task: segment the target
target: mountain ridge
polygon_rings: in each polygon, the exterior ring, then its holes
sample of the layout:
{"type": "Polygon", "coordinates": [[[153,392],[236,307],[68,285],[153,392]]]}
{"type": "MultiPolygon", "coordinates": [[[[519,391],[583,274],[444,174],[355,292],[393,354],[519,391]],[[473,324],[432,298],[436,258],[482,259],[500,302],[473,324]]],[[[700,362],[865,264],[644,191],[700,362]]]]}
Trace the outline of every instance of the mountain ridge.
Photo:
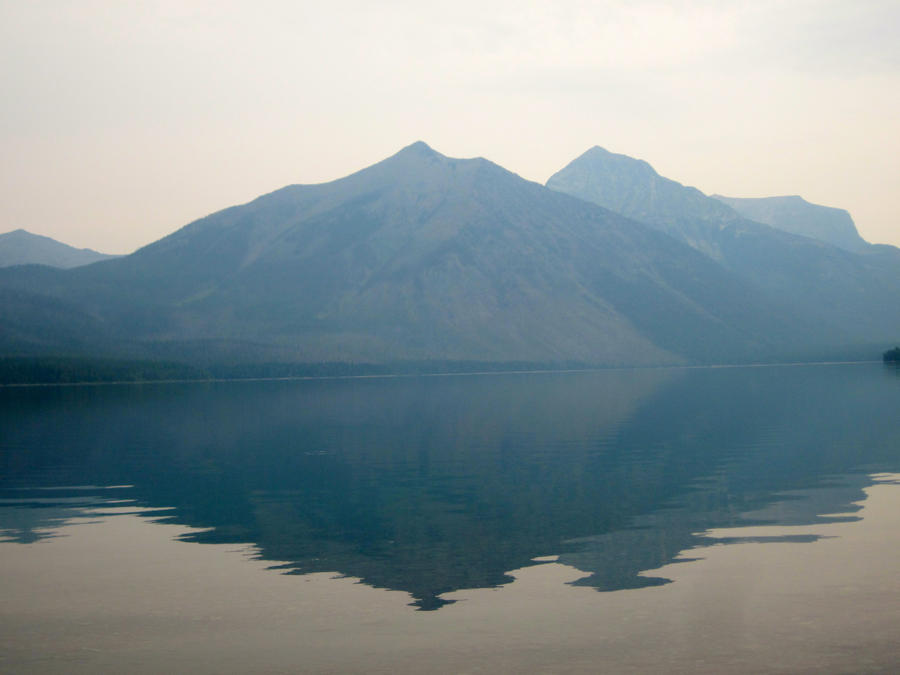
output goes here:
{"type": "MultiPolygon", "coordinates": [[[[263,344],[266,356],[305,361],[386,361],[404,359],[569,362],[615,365],[677,364],[697,359],[739,354],[746,358],[772,348],[773,334],[798,332],[770,322],[770,311],[745,286],[699,254],[644,225],[524,179],[485,159],[451,159],[418,142],[367,168],[326,184],[289,186],[195,221],[126,257],[63,274],[0,275],[0,285],[39,292],[79,310],[102,329],[106,342],[170,344],[227,339],[234,344],[263,344]],[[699,326],[704,339],[694,339],[699,326]]],[[[27,310],[21,310],[19,341],[27,341],[27,310]]]]}
{"type": "Polygon", "coordinates": [[[857,254],[823,241],[791,233],[744,217],[725,203],[659,175],[643,160],[592,149],[575,159],[548,180],[547,186],[600,205],[626,216],[642,221],[697,249],[768,297],[769,302],[791,308],[791,312],[804,316],[837,339],[853,342],[885,340],[900,330],[900,325],[884,308],[900,305],[900,258],[887,249],[857,254]]]}
{"type": "MultiPolygon", "coordinates": [[[[398,362],[575,363],[596,366],[636,366],[793,360],[804,354],[814,358],[861,339],[851,331],[835,330],[830,317],[779,299],[738,267],[722,264],[742,258],[734,247],[751,247],[761,225],[749,225],[728,207],[639,165],[639,175],[663,186],[651,205],[663,217],[670,193],[692,208],[729,213],[729,222],[695,222],[689,213],[674,213],[665,229],[527,180],[483,158],[452,159],[417,141],[384,160],[334,181],[312,185],[291,185],[198,219],[130,255],[67,271],[25,267],[0,271],[0,306],[7,320],[0,327],[0,352],[163,358],[190,363],[394,363],[398,362]],[[707,243],[717,257],[677,235],[681,222],[698,236],[725,231],[707,243]],[[53,310],[66,318],[54,324],[53,310]]],[[[804,239],[780,233],[789,244],[804,239]]],[[[639,189],[629,198],[638,205],[639,189]]]]}
{"type": "Polygon", "coordinates": [[[850,214],[846,210],[810,203],[798,195],[755,198],[739,198],[711,195],[711,197],[729,206],[746,218],[763,223],[790,233],[808,237],[829,243],[854,253],[866,252],[870,245],[859,234],[850,214]]]}
{"type": "Polygon", "coordinates": [[[0,234],[0,267],[8,267],[18,265],[37,264],[66,269],[89,264],[102,260],[114,258],[118,256],[98,252],[88,248],[77,248],[43,235],[35,234],[21,228],[0,234]]]}

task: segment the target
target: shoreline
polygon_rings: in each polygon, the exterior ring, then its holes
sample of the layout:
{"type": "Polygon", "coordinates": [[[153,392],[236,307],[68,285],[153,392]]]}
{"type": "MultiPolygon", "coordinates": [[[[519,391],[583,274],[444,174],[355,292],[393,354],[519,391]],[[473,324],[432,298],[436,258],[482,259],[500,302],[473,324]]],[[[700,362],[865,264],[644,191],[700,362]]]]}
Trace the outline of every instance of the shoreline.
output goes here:
{"type": "Polygon", "coordinates": [[[701,364],[646,366],[620,366],[562,369],[483,370],[440,372],[313,375],[212,378],[191,378],[62,382],[0,383],[0,388],[78,387],[167,384],[266,382],[308,381],[317,380],[394,379],[425,377],[432,377],[506,375],[583,373],[617,371],[676,370],[703,370],[726,369],[859,365],[881,363],[878,359],[855,361],[779,362],[736,364],[701,364]]]}

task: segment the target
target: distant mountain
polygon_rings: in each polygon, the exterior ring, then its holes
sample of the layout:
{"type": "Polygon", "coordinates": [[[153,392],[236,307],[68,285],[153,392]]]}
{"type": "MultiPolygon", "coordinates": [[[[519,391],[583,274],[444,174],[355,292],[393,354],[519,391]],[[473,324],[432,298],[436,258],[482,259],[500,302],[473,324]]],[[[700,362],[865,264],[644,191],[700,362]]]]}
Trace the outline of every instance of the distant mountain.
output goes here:
{"type": "Polygon", "coordinates": [[[729,206],[742,216],[784,231],[824,241],[852,252],[864,252],[871,246],[860,236],[850,215],[846,210],[809,203],[799,196],[790,196],[759,198],[733,198],[712,194],[713,198],[729,206]]]}
{"type": "Polygon", "coordinates": [[[328,184],[291,186],[199,220],[129,256],[65,272],[32,267],[0,271],[0,306],[7,316],[0,328],[0,348],[18,353],[60,351],[206,360],[241,360],[386,362],[432,360],[629,365],[766,359],[832,343],[832,335],[823,336],[705,255],[643,224],[528,181],[484,159],[450,159],[420,142],[369,168],[328,184]]]}
{"type": "Polygon", "coordinates": [[[48,237],[30,233],[23,229],[18,229],[0,235],[0,267],[29,264],[38,264],[61,268],[72,268],[115,257],[88,249],[77,249],[48,237]]]}
{"type": "Polygon", "coordinates": [[[652,226],[704,253],[767,297],[772,306],[787,308],[794,316],[818,325],[832,340],[846,344],[890,342],[892,335],[900,334],[900,314],[887,308],[900,307],[900,253],[892,247],[875,247],[861,256],[825,242],[794,234],[748,219],[726,204],[697,190],[661,176],[646,162],[594,147],[574,160],[548,180],[547,187],[581,198],[652,226]]]}
{"type": "Polygon", "coordinates": [[[693,247],[717,257],[717,247],[710,237],[710,226],[716,230],[722,225],[736,222],[741,218],[733,209],[709,198],[698,190],[661,176],[645,161],[610,152],[596,145],[547,180],[548,188],[578,197],[657,228],[689,244],[693,247]]]}

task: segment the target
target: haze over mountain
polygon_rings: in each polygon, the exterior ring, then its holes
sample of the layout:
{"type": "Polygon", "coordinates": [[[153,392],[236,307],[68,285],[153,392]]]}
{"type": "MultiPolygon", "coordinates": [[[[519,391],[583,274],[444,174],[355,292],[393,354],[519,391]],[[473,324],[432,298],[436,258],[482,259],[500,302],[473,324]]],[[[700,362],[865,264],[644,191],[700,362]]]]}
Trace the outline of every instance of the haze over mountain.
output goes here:
{"type": "Polygon", "coordinates": [[[78,249],[48,237],[31,233],[23,229],[18,229],[0,235],[0,267],[29,264],[38,264],[61,268],[72,268],[111,258],[117,256],[100,253],[91,249],[78,249]]]}
{"type": "Polygon", "coordinates": [[[712,194],[713,198],[729,206],[746,218],[763,223],[784,231],[805,236],[827,242],[852,252],[863,252],[870,246],[859,234],[850,215],[846,210],[809,203],[800,196],[788,196],[757,198],[735,198],[712,194]]]}
{"type": "Polygon", "coordinates": [[[0,275],[8,318],[3,338],[7,350],[75,348],[89,352],[192,354],[207,357],[312,361],[335,360],[384,362],[422,359],[553,362],[574,361],[596,364],[678,363],[698,359],[751,358],[796,343],[802,334],[796,322],[765,303],[752,289],[703,255],[639,223],[527,181],[483,159],[450,159],[418,142],[372,167],[328,184],[291,186],[203,218],[127,257],[65,273],[36,268],[0,275]]]}
{"type": "Polygon", "coordinates": [[[552,176],[547,183],[547,187],[581,198],[652,226],[690,245],[767,296],[773,305],[788,306],[795,315],[819,324],[836,342],[853,343],[890,341],[900,328],[894,308],[900,307],[900,256],[894,247],[872,247],[865,249],[866,255],[858,255],[820,240],[794,234],[748,219],[723,202],[660,175],[646,162],[594,147],[552,176]]]}
{"type": "Polygon", "coordinates": [[[878,261],[866,263],[845,251],[743,219],[724,204],[659,177],[647,165],[622,162],[639,180],[612,171],[619,208],[639,213],[649,225],[524,179],[484,159],[449,159],[420,142],[365,170],[326,184],[288,186],[243,205],[217,211],[126,257],[66,271],[35,266],[0,270],[0,349],[7,354],[66,354],[166,358],[193,362],[363,362],[384,364],[413,361],[523,362],[549,364],[638,365],[810,358],[900,334],[897,313],[872,310],[900,303],[898,270],[878,261]],[[795,287],[790,295],[773,292],[786,285],[795,287]]]}
{"type": "Polygon", "coordinates": [[[548,188],[578,197],[657,228],[697,249],[719,258],[718,248],[710,236],[711,230],[740,219],[734,210],[707,197],[698,190],[661,176],[645,161],[610,152],[596,145],[547,180],[548,188]]]}

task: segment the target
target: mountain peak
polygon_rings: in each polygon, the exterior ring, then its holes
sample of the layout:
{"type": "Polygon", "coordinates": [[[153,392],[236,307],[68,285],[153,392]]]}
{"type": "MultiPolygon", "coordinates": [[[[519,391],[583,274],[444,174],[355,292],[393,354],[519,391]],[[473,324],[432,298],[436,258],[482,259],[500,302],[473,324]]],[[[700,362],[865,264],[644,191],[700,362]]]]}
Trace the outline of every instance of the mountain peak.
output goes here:
{"type": "Polygon", "coordinates": [[[424,157],[442,157],[444,156],[437,152],[426,143],[423,141],[419,140],[407,146],[406,146],[399,151],[396,155],[412,155],[424,157]]]}
{"type": "Polygon", "coordinates": [[[484,180],[488,176],[515,176],[511,172],[482,157],[472,158],[461,158],[449,157],[436,151],[422,141],[418,141],[403,148],[394,154],[379,162],[348,176],[333,182],[333,186],[344,186],[355,185],[358,190],[369,191],[378,186],[392,189],[402,184],[423,186],[430,185],[429,190],[444,190],[447,186],[442,183],[462,180],[475,181],[484,180]]]}
{"type": "Polygon", "coordinates": [[[0,233],[0,238],[5,239],[15,239],[19,240],[34,239],[50,239],[42,235],[33,233],[23,228],[18,228],[4,233],[0,233]]]}
{"type": "Polygon", "coordinates": [[[722,203],[707,197],[698,190],[659,175],[648,162],[628,156],[610,152],[599,146],[594,146],[551,177],[546,183],[547,187],[594,203],[626,216],[653,226],[688,243],[695,243],[703,238],[705,223],[719,224],[732,221],[738,217],[734,211],[722,203]]]}
{"type": "MultiPolygon", "coordinates": [[[[451,159],[436,151],[423,141],[419,140],[402,148],[394,154],[369,168],[382,166],[387,167],[395,167],[400,166],[411,167],[443,163],[451,159]]],[[[365,173],[369,169],[363,169],[360,173],[365,173]]]]}
{"type": "Polygon", "coordinates": [[[52,239],[48,237],[30,232],[22,228],[18,228],[5,233],[0,233],[0,238],[5,239],[30,240],[39,240],[52,241],[52,239]]]}
{"type": "Polygon", "coordinates": [[[570,166],[579,164],[592,165],[599,165],[603,167],[615,167],[619,170],[627,168],[632,171],[636,171],[647,175],[658,176],[656,170],[646,161],[626,155],[612,152],[601,146],[595,145],[573,161],[570,166]]]}
{"type": "Polygon", "coordinates": [[[78,249],[46,236],[32,233],[22,228],[0,234],[0,267],[28,264],[41,264],[53,267],[66,268],[77,267],[108,258],[115,257],[88,249],[78,249]]]}

